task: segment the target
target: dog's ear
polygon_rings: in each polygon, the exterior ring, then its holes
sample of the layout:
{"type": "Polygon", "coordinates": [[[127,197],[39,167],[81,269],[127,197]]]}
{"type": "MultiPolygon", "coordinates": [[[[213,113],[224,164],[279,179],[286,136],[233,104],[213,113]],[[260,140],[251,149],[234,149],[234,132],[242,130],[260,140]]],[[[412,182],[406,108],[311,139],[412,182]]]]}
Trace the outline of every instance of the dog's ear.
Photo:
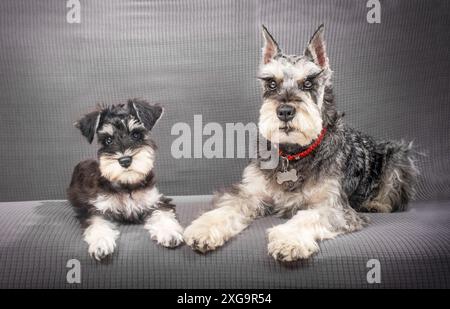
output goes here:
{"type": "Polygon", "coordinates": [[[130,110],[139,120],[145,127],[146,129],[151,130],[163,114],[164,110],[162,106],[158,105],[154,105],[147,102],[143,100],[138,100],[134,99],[128,101],[128,106],[130,110]]]}
{"type": "Polygon", "coordinates": [[[311,60],[323,69],[327,68],[329,64],[328,59],[326,52],[326,46],[324,38],[324,26],[322,23],[315,32],[311,38],[308,46],[305,52],[305,56],[309,57],[311,60]]]}
{"type": "Polygon", "coordinates": [[[264,45],[262,51],[262,63],[265,64],[269,63],[278,53],[282,53],[277,43],[264,25],[262,25],[262,32],[264,40],[264,45]]]}
{"type": "Polygon", "coordinates": [[[99,111],[95,111],[87,114],[78,121],[74,123],[75,127],[79,129],[80,130],[82,135],[87,139],[89,143],[92,143],[94,136],[99,125],[100,119],[100,113],[99,111]]]}

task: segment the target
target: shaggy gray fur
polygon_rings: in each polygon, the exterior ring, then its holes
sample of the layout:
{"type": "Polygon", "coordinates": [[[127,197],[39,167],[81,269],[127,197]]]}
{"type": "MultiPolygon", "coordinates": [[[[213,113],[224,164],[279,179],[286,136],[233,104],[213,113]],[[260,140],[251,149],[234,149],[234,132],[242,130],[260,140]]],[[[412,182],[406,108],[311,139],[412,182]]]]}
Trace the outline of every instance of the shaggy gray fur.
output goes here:
{"type": "MultiPolygon", "coordinates": [[[[281,184],[285,191],[296,191],[301,189],[305,179],[319,179],[331,176],[339,178],[342,185],[342,195],[348,202],[351,207],[359,211],[365,211],[375,212],[379,211],[376,203],[386,204],[391,206],[392,211],[405,210],[409,201],[415,193],[414,187],[417,179],[418,171],[414,164],[416,160],[416,152],[412,149],[411,145],[401,141],[378,141],[368,135],[347,126],[344,122],[341,113],[337,112],[331,87],[327,87],[324,101],[322,118],[327,128],[327,133],[319,146],[308,156],[299,160],[290,161],[289,168],[296,168],[299,179],[295,182],[289,181],[281,184]],[[393,177],[393,182],[389,181],[389,176],[398,174],[398,177],[393,177]]],[[[284,144],[279,147],[286,153],[298,153],[304,148],[297,145],[284,144]]],[[[272,170],[262,169],[267,176],[275,181],[276,175],[281,169],[281,156],[277,168],[272,170]]],[[[255,162],[259,167],[261,158],[255,162]]]]}

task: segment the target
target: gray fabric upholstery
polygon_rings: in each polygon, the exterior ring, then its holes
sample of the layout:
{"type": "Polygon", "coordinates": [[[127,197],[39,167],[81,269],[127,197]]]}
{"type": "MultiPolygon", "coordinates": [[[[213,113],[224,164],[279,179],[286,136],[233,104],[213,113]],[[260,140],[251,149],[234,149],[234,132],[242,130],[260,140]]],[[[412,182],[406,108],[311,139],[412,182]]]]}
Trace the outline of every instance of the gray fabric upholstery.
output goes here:
{"type": "MultiPolygon", "coordinates": [[[[121,234],[117,251],[107,263],[101,264],[88,257],[87,246],[83,241],[80,229],[67,202],[63,201],[37,201],[29,202],[0,203],[0,288],[172,288],[235,288],[366,287],[376,288],[409,287],[419,288],[450,287],[450,201],[413,203],[409,211],[402,213],[369,215],[372,222],[369,227],[359,232],[342,236],[334,240],[321,242],[321,252],[308,260],[285,265],[276,262],[267,255],[265,232],[267,228],[285,221],[274,217],[262,218],[221,249],[206,255],[198,255],[186,246],[171,250],[156,246],[142,226],[128,225],[120,227],[121,234]],[[71,259],[78,259],[81,263],[82,276],[80,285],[66,283],[66,262],[71,259]],[[378,259],[381,264],[381,284],[368,284],[366,280],[367,271],[366,262],[371,259],[378,259]]],[[[180,221],[185,225],[209,207],[210,196],[196,197],[176,197],[180,221]]]]}
{"type": "MultiPolygon", "coordinates": [[[[0,288],[49,287],[254,288],[339,287],[449,287],[450,223],[450,103],[450,39],[448,34],[450,1],[396,0],[382,2],[382,24],[367,24],[367,1],[352,0],[282,1],[255,0],[241,1],[206,0],[196,1],[173,1],[99,0],[81,1],[81,24],[66,23],[66,1],[2,0],[0,6],[0,201],[0,241],[0,288]],[[169,153],[174,139],[171,129],[176,122],[187,122],[193,130],[194,115],[202,115],[204,123],[242,123],[257,122],[261,94],[256,76],[262,43],[260,25],[265,23],[287,53],[301,53],[315,28],[324,22],[330,62],[335,74],[335,88],[339,110],[345,111],[348,124],[377,137],[412,140],[425,155],[419,162],[421,173],[418,188],[418,200],[407,213],[371,214],[372,224],[363,231],[321,243],[321,252],[309,260],[282,266],[266,254],[265,229],[284,220],[272,217],[261,219],[223,248],[205,256],[196,254],[185,246],[171,251],[155,245],[141,226],[121,226],[119,249],[108,264],[95,263],[87,254],[87,245],[82,241],[80,229],[66,201],[6,202],[11,201],[64,199],[72,170],[78,161],[95,156],[96,147],[87,144],[71,123],[99,102],[118,103],[132,97],[142,97],[165,106],[166,113],[153,132],[159,148],[156,170],[160,192],[172,195],[210,194],[214,190],[239,180],[247,159],[176,159],[169,153]],[[69,259],[79,259],[82,267],[82,285],[66,284],[66,264],[69,259]],[[382,284],[370,285],[366,282],[367,261],[374,258],[382,263],[382,284]]],[[[180,220],[185,226],[209,205],[210,198],[190,196],[176,198],[180,220]]]]}
{"type": "Polygon", "coordinates": [[[280,1],[255,0],[241,1],[205,0],[197,1],[145,1],[127,0],[105,1],[97,0],[81,1],[81,24],[66,23],[66,1],[2,0],[0,4],[0,131],[0,201],[62,199],[74,165],[81,160],[95,155],[95,146],[89,146],[71,124],[97,102],[117,103],[136,95],[164,105],[167,111],[154,132],[159,148],[157,171],[161,192],[173,195],[211,194],[213,190],[238,180],[247,159],[173,159],[169,149],[176,136],[170,136],[172,126],[179,121],[193,125],[193,115],[202,114],[203,122],[234,123],[257,122],[261,94],[256,76],[262,42],[260,27],[262,23],[267,25],[287,53],[301,53],[317,25],[325,22],[330,64],[335,72],[335,87],[339,108],[346,112],[347,123],[376,137],[413,140],[426,155],[420,162],[422,173],[419,186],[419,199],[450,199],[450,142],[448,138],[450,111],[449,97],[450,41],[448,33],[450,1],[397,0],[381,1],[381,24],[367,24],[367,1],[354,0],[280,1]]]}

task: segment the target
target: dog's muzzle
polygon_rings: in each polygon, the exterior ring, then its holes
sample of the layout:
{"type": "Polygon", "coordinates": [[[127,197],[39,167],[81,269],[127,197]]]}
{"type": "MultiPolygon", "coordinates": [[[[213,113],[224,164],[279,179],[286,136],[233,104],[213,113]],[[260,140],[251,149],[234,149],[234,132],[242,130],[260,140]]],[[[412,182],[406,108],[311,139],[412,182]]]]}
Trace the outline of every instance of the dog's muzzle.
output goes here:
{"type": "Polygon", "coordinates": [[[132,157],[130,156],[126,156],[119,158],[118,161],[121,166],[125,168],[127,168],[131,165],[132,161],[132,157]]]}
{"type": "Polygon", "coordinates": [[[293,106],[284,104],[277,107],[276,111],[278,119],[282,121],[287,122],[291,120],[295,117],[295,109],[293,106]]]}

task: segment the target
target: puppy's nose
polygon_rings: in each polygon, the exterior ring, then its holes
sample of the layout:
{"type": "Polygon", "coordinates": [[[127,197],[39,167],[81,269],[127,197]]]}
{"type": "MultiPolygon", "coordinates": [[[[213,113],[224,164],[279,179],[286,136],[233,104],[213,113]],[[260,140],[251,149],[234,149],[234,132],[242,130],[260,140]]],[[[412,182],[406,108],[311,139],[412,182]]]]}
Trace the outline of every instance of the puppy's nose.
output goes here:
{"type": "Polygon", "coordinates": [[[122,157],[118,159],[119,163],[122,167],[126,168],[130,166],[132,162],[132,157],[128,156],[123,156],[125,157],[122,157]]]}
{"type": "Polygon", "coordinates": [[[278,107],[276,111],[277,115],[278,118],[282,121],[287,122],[291,120],[295,117],[295,109],[293,106],[284,104],[278,107]]]}

